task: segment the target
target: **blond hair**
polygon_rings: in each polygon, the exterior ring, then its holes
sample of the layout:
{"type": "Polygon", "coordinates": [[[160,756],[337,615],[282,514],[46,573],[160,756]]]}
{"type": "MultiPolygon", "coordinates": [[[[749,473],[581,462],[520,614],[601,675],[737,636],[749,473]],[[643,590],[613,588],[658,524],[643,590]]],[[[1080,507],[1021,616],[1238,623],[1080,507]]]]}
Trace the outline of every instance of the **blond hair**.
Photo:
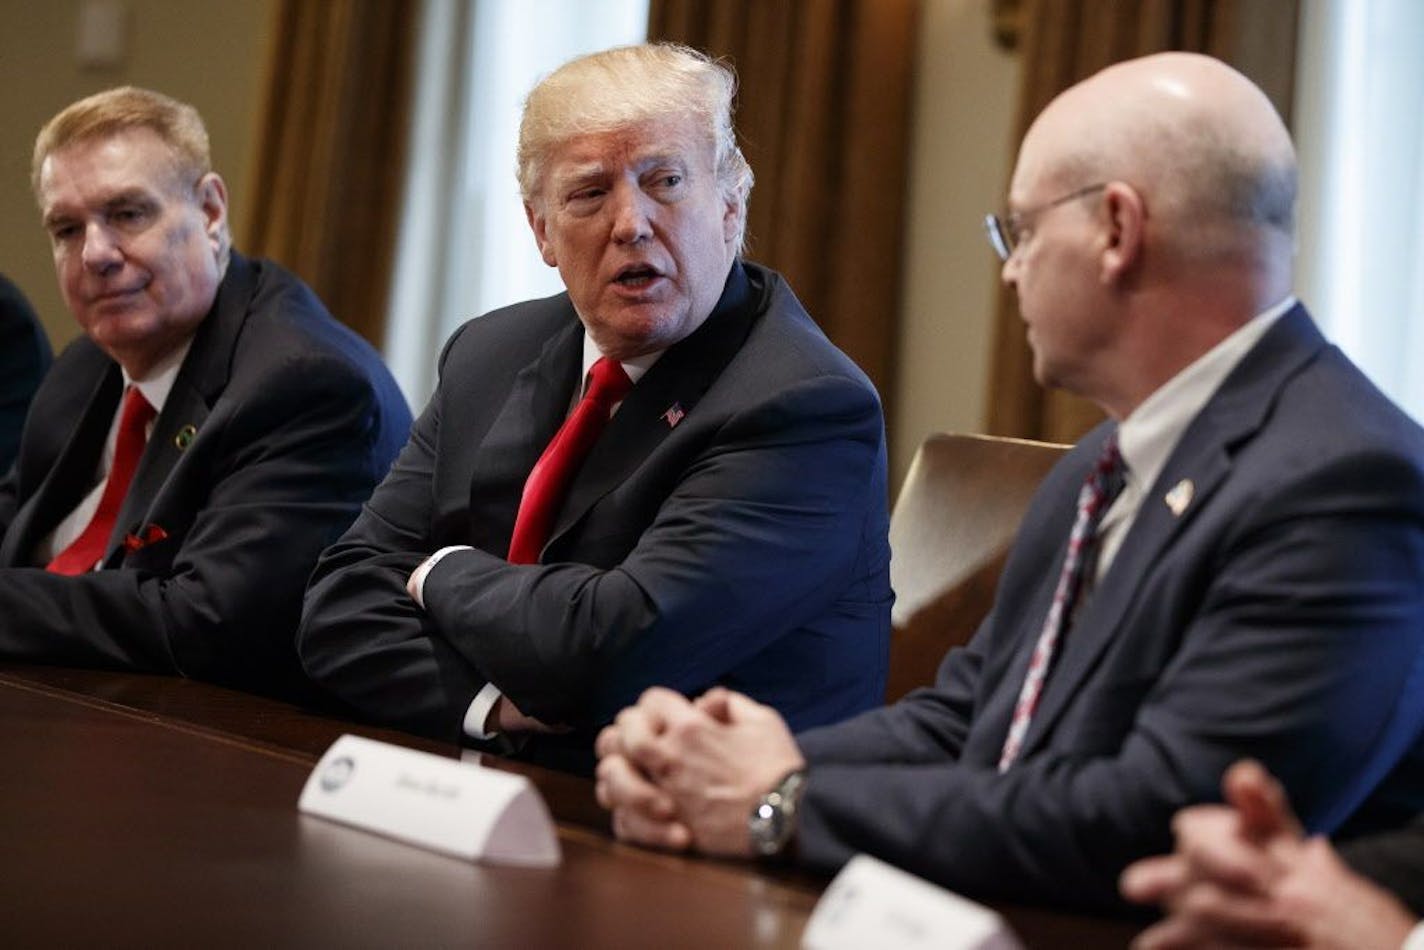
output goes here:
{"type": "Polygon", "coordinates": [[[192,185],[212,170],[208,133],[198,112],[192,106],[157,92],[132,86],[106,90],[71,104],[48,121],[36,137],[31,168],[31,184],[37,199],[40,194],[40,176],[44,161],[52,154],[78,142],[108,137],[135,128],[149,128],[167,145],[173,157],[176,172],[192,185]]]}
{"type": "Polygon", "coordinates": [[[736,81],[732,68],[696,50],[672,42],[614,48],[571,60],[537,84],[525,101],[517,148],[517,176],[523,198],[532,202],[542,186],[548,158],[554,149],[576,135],[604,132],[653,119],[673,115],[694,115],[704,123],[714,152],[714,167],[722,197],[738,206],[737,244],[740,250],[744,240],[747,200],[753,184],[753,173],[737,144],[732,118],[736,81]]]}

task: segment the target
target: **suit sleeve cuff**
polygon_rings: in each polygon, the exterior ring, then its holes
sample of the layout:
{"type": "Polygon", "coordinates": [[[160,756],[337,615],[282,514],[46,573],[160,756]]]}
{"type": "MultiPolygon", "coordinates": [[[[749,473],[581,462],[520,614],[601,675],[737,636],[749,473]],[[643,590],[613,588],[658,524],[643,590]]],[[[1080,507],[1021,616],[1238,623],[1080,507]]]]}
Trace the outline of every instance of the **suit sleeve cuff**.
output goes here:
{"type": "Polygon", "coordinates": [[[464,718],[463,728],[467,737],[477,740],[492,740],[500,734],[496,731],[485,732],[486,721],[495,704],[503,694],[493,683],[487,683],[476,695],[469,707],[464,718]]]}

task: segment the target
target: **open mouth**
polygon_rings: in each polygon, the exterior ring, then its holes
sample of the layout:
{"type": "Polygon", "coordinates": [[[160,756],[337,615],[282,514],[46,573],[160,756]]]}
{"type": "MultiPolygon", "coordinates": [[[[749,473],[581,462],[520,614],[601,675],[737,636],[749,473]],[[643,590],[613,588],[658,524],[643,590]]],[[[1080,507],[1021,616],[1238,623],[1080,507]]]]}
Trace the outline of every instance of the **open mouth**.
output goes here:
{"type": "Polygon", "coordinates": [[[656,269],[648,265],[629,265],[619,270],[613,281],[621,286],[632,288],[640,288],[646,286],[661,276],[656,269]]]}

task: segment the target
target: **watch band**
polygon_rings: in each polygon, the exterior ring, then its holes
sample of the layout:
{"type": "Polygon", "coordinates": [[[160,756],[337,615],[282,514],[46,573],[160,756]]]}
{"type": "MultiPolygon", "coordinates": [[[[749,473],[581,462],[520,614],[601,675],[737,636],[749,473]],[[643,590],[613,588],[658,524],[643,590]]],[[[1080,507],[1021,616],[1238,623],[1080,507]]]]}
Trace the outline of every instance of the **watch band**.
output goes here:
{"type": "Polygon", "coordinates": [[[748,833],[754,853],[766,860],[783,856],[795,835],[797,813],[806,783],[806,770],[798,767],[789,772],[768,792],[761,797],[748,816],[748,833]]]}

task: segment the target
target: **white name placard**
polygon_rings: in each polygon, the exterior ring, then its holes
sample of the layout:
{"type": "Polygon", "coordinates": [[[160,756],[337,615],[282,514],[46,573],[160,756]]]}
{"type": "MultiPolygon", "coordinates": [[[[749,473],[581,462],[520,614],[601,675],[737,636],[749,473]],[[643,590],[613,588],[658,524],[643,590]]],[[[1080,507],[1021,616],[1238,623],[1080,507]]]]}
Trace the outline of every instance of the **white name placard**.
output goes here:
{"type": "Polygon", "coordinates": [[[561,853],[551,817],[541,796],[525,777],[355,736],[345,734],[327,750],[307,781],[298,803],[301,811],[469,860],[549,868],[560,863],[561,853]]]}
{"type": "Polygon", "coordinates": [[[842,869],[819,900],[804,932],[802,945],[809,950],[849,950],[867,947],[932,948],[955,950],[1021,950],[1021,944],[1002,918],[990,909],[866,855],[857,855],[842,869]]]}

